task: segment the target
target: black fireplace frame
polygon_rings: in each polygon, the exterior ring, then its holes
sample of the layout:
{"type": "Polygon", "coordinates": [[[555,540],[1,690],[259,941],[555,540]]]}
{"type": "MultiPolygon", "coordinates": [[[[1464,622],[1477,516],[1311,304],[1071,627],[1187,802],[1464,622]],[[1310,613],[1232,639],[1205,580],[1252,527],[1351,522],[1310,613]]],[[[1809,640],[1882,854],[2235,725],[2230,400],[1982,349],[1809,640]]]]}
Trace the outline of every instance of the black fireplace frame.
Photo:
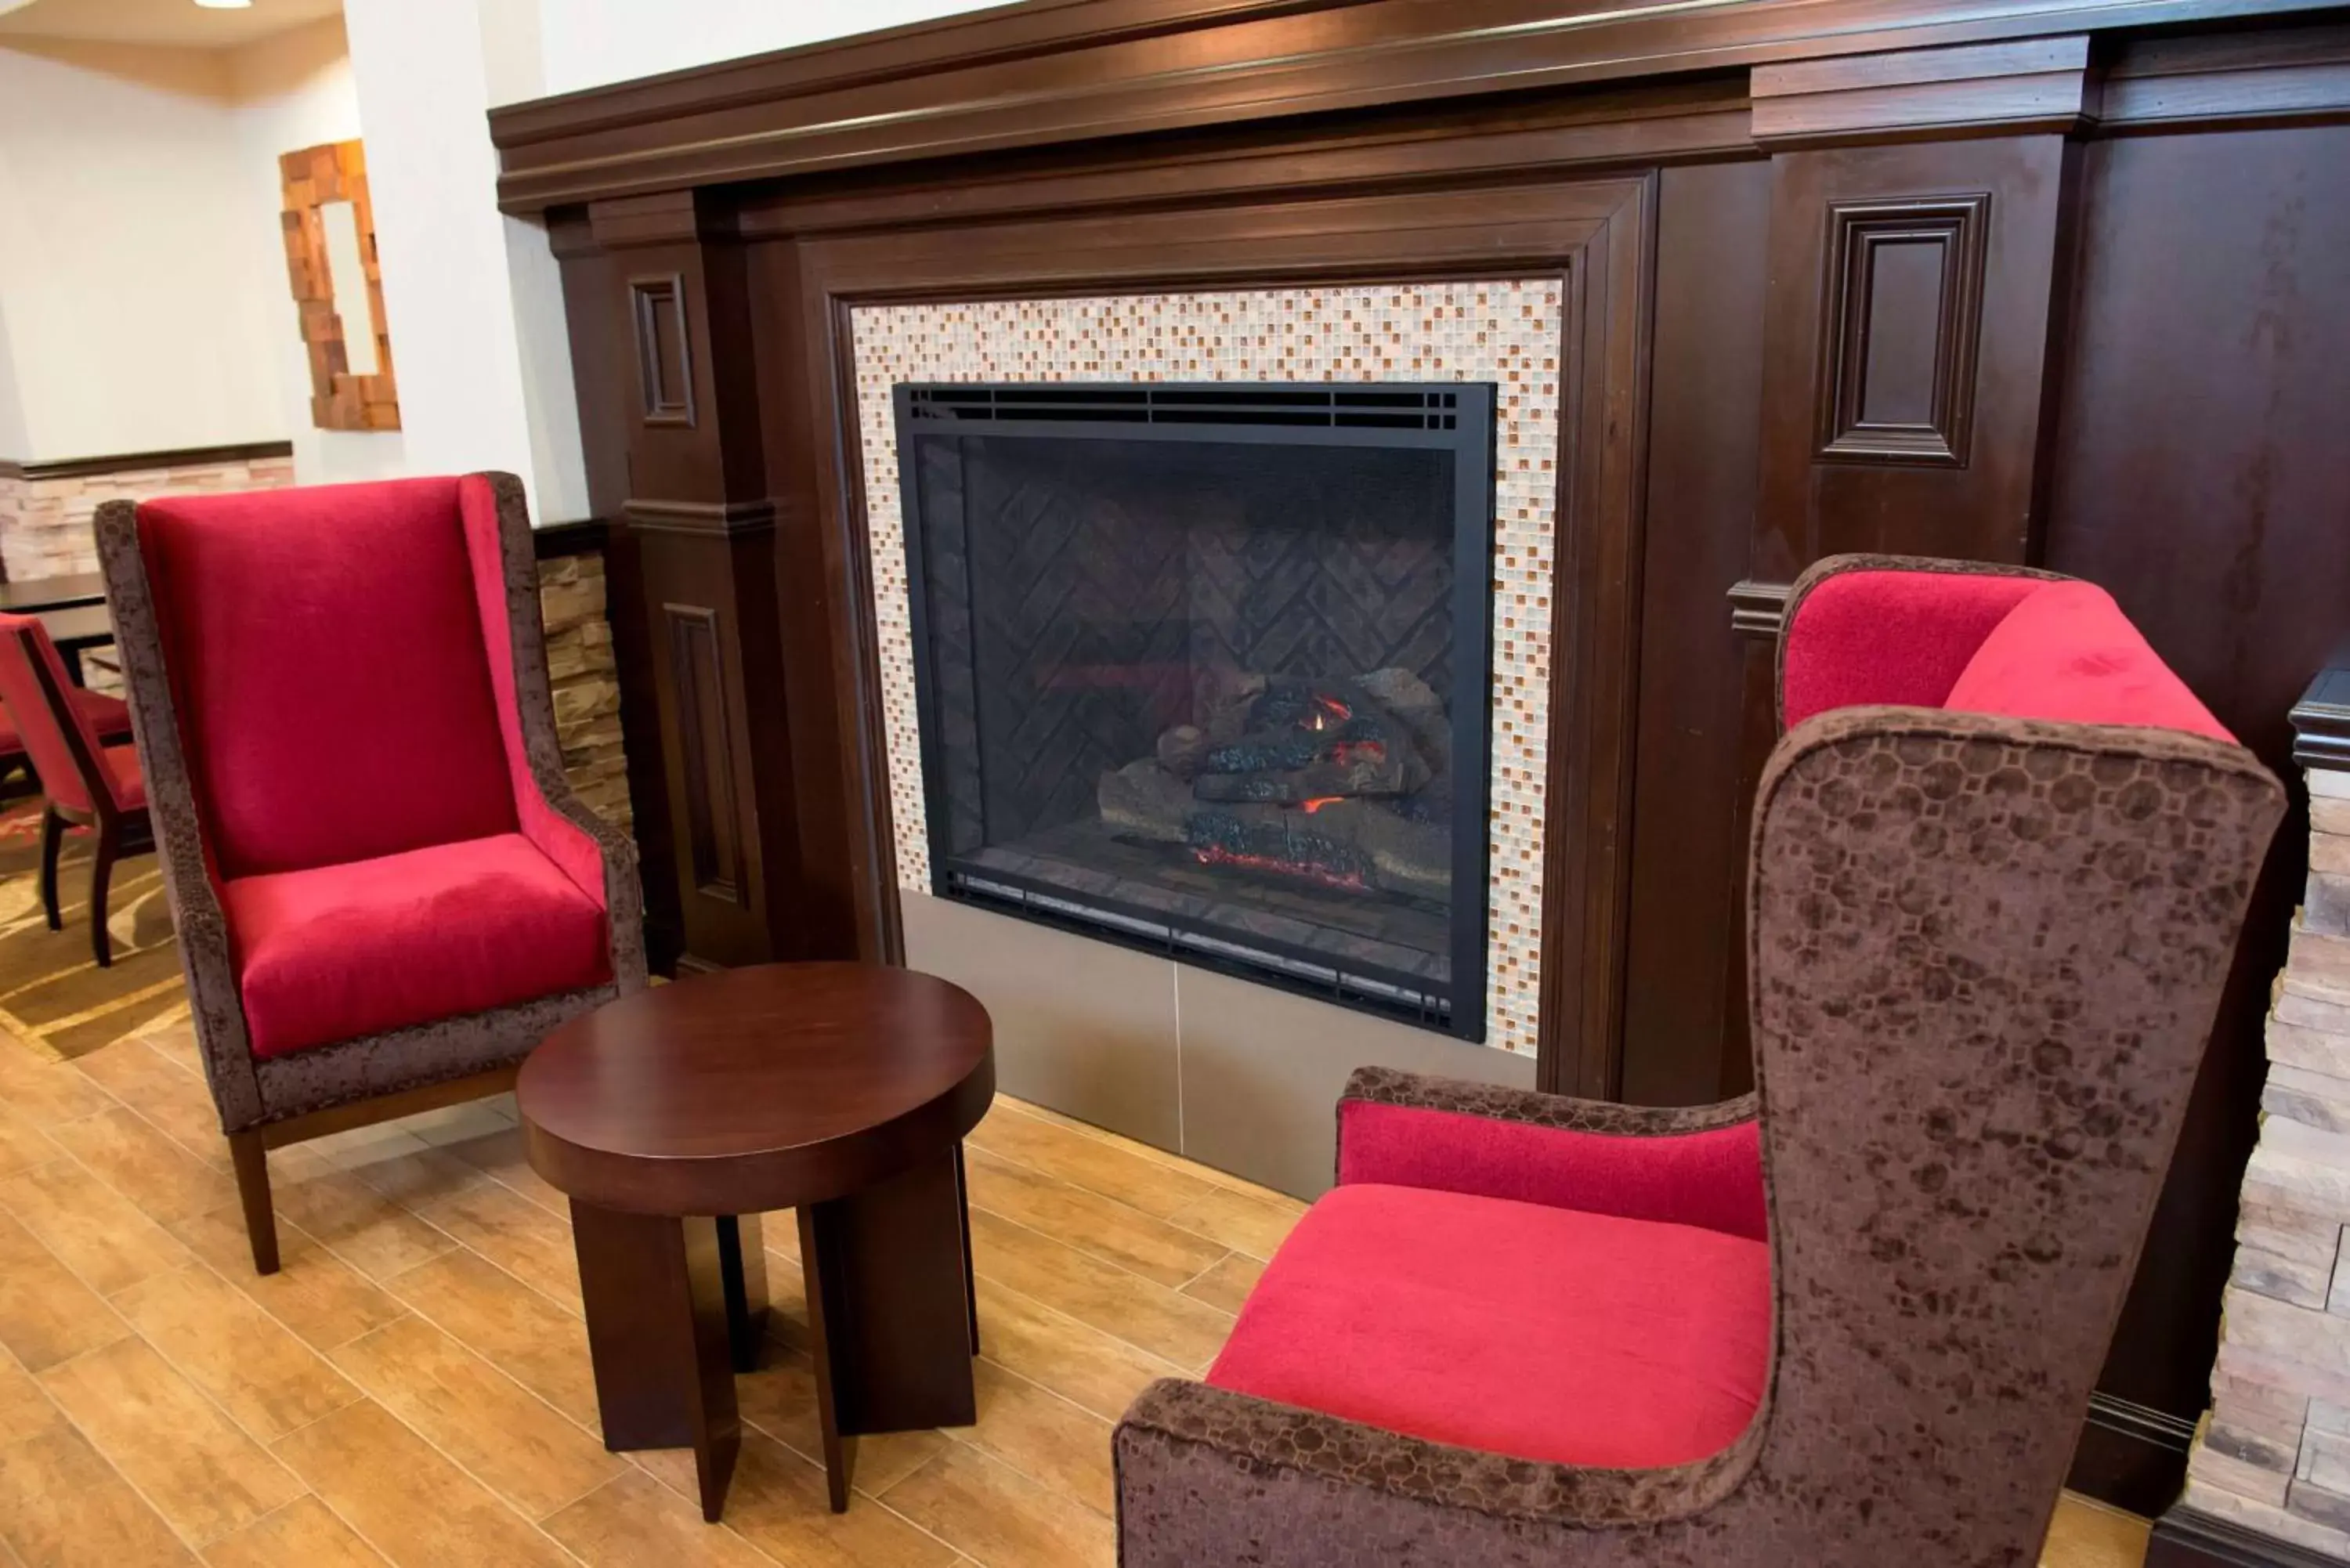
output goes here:
{"type": "Polygon", "coordinates": [[[1492,670],[1497,388],[1482,382],[899,383],[893,389],[903,536],[933,894],[1482,1044],[1487,1033],[1488,846],[1492,787],[1492,670]],[[972,871],[949,851],[948,784],[939,736],[941,684],[930,634],[919,441],[977,436],[1203,441],[1449,451],[1454,456],[1451,691],[1454,773],[1450,979],[1440,993],[1422,979],[1154,909],[1135,906],[993,867],[972,871]],[[1457,788],[1472,766],[1478,788],[1457,788]]]}

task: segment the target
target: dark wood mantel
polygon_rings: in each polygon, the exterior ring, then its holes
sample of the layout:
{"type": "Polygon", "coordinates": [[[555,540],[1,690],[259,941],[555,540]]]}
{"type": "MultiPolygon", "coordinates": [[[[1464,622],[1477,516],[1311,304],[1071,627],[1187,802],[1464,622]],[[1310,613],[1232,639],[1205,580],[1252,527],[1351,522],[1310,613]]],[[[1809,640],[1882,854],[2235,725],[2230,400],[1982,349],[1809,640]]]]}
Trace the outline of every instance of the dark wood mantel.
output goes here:
{"type": "MultiPolygon", "coordinates": [[[[2105,584],[2220,718],[2282,773],[2291,768],[2286,711],[2350,627],[2350,8],[2263,0],[1762,0],[1711,5],[1509,0],[1036,0],[495,110],[502,207],[545,221],[562,266],[595,514],[611,520],[608,546],[651,918],[689,965],[899,951],[847,318],[857,303],[1531,275],[1564,281],[1574,423],[1561,455],[1541,1081],[1654,1104],[1706,1101],[1747,1086],[1741,887],[1747,800],[1773,733],[1771,640],[1786,584],[1821,555],[1858,548],[2037,564],[2105,584]]],[[[2256,1124],[2264,992],[2279,963],[2306,835],[2288,825],[2268,874],[2075,1471],[2077,1484],[2150,1512],[2167,1501],[2204,1397],[2239,1177],[2256,1124]]]]}
{"type": "MultiPolygon", "coordinates": [[[[1120,136],[1744,68],[1773,64],[2321,9],[2294,0],[1981,0],[1966,5],[1903,4],[1897,0],[1662,0],[1628,5],[1520,0],[1035,0],[1031,2],[500,109],[490,119],[503,161],[500,203],[509,213],[723,180],[735,182],[1120,136]]],[[[2000,111],[1977,98],[1945,122],[1959,127],[2000,111]]],[[[2116,106],[2125,120],[2149,118],[2150,107],[2126,94],[2116,106]]]]}

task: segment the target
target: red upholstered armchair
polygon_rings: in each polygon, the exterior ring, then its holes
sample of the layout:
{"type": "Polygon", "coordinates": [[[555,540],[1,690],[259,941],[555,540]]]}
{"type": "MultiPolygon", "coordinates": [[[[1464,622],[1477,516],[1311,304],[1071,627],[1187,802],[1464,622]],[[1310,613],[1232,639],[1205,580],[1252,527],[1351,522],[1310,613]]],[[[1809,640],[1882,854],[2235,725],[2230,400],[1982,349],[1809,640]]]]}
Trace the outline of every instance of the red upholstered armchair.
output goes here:
{"type": "Polygon", "coordinates": [[[1339,1105],[1338,1186],[1311,1209],[1269,1267],[1205,1382],[1161,1381],[1140,1395],[1115,1433],[1122,1565],[1641,1564],[1645,1568],[1847,1568],[2034,1562],[2170,1155],[2256,874],[2284,803],[2278,781],[2225,734],[2098,588],[2043,574],[1934,562],[1843,556],[1813,568],[1793,590],[1780,648],[1783,732],[1759,784],[1748,865],[1749,1004],[1758,1089],[1748,1100],[1697,1109],[1646,1110],[1366,1069],[1339,1105]]]}
{"type": "Polygon", "coordinates": [[[521,485],[508,474],[107,504],[96,524],[173,915],[210,1084],[233,1151],[256,1269],[278,1266],[265,1151],[293,1141],[508,1087],[520,1059],[557,1023],[645,982],[639,893],[632,846],[579,803],[566,782],[548,687],[534,556],[521,485]]]}

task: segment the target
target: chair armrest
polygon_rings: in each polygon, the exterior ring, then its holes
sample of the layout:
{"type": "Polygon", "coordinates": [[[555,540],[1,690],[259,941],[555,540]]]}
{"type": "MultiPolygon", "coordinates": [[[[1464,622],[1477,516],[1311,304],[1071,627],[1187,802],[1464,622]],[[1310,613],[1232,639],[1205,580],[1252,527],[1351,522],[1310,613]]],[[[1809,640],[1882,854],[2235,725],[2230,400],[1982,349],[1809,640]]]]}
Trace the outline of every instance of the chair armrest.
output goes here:
{"type": "Polygon", "coordinates": [[[1896,556],[1849,554],[1825,557],[1804,572],[1791,587],[1784,606],[1776,652],[1776,687],[1780,724],[1784,730],[1825,709],[1868,704],[1939,707],[1985,638],[2021,600],[2048,583],[2067,580],[2059,574],[1993,563],[1896,556]]]}
{"type": "Polygon", "coordinates": [[[1752,1561],[1728,1546],[1711,1518],[1689,1526],[1715,1541],[1700,1558],[1661,1551],[1654,1532],[1724,1503],[1752,1471],[1768,1426],[1768,1403],[1729,1449],[1690,1465],[1639,1470],[1585,1469],[1439,1444],[1191,1381],[1166,1379],[1149,1385],[1129,1407],[1113,1435],[1122,1568],[1187,1568],[1204,1563],[1315,1564],[1397,1562],[1603,1564],[1752,1561]]]}
{"type": "Polygon", "coordinates": [[[1640,1220],[1688,1224],[1758,1241],[1768,1234],[1754,1096],[1699,1107],[1645,1107],[1584,1100],[1379,1068],[1363,1068],[1352,1075],[1339,1104],[1337,1179],[1341,1185],[1372,1182],[1445,1190],[1640,1220]]]}
{"type": "Polygon", "coordinates": [[[637,851],[629,837],[597,815],[577,794],[565,770],[546,665],[536,556],[523,487],[513,474],[493,472],[466,476],[460,504],[472,508],[476,484],[485,485],[494,513],[484,519],[468,514],[469,548],[494,549],[499,572],[494,592],[482,605],[485,637],[506,633],[512,699],[519,722],[523,766],[514,769],[518,826],[528,839],[587,893],[600,889],[609,926],[613,975],[623,995],[647,984],[643,936],[642,898],[637,851]],[[472,540],[472,531],[486,524],[495,530],[488,539],[472,540]]]}
{"type": "Polygon", "coordinates": [[[577,881],[583,877],[573,863],[584,857],[600,877],[610,928],[614,976],[623,995],[643,988],[647,982],[639,863],[636,846],[630,838],[588,806],[558,768],[553,779],[536,777],[546,814],[524,813],[523,824],[526,836],[577,881]]]}

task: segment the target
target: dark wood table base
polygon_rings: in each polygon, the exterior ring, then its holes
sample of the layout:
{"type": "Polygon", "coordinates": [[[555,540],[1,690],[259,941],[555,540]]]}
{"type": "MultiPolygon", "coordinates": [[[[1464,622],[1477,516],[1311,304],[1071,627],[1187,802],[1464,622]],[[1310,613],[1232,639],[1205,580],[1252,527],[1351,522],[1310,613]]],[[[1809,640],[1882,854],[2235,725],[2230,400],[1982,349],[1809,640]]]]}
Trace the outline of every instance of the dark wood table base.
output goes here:
{"type": "MultiPolygon", "coordinates": [[[[831,1510],[847,1510],[856,1435],[970,1425],[977,1418],[972,1362],[979,1345],[961,1145],[886,1181],[796,1211],[831,1510]]],[[[739,1450],[741,1428],[733,1374],[755,1370],[768,1305],[760,1217],[676,1218],[618,1212],[573,1200],[571,1209],[603,1433],[608,1449],[692,1448],[704,1520],[718,1521],[739,1450]]]]}

